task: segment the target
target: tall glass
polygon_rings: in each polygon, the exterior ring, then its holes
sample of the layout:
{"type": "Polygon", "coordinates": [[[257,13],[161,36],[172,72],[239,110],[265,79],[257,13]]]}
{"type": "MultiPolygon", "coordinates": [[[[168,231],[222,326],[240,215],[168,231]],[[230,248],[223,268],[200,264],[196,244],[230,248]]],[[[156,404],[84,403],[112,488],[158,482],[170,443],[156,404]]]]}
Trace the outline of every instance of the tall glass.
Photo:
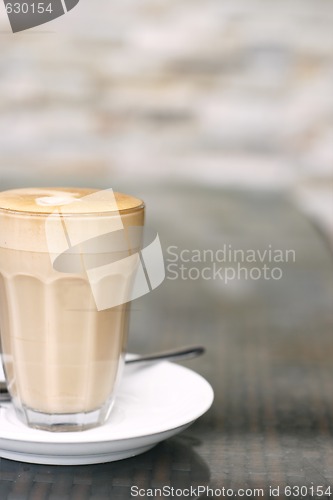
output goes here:
{"type": "Polygon", "coordinates": [[[67,431],[82,430],[103,424],[110,414],[123,365],[129,318],[129,303],[138,265],[144,219],[144,205],[142,200],[108,190],[100,191],[78,188],[32,188],[11,190],[0,193],[0,323],[2,359],[8,387],[18,417],[29,426],[52,431],[67,431]]]}

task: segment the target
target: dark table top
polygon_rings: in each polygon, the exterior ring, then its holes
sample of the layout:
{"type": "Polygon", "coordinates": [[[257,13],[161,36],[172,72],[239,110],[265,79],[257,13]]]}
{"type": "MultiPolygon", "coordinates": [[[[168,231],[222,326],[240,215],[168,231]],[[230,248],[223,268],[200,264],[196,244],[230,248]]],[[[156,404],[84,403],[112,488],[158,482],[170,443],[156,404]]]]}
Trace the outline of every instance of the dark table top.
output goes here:
{"type": "Polygon", "coordinates": [[[333,338],[332,334],[333,266],[330,248],[321,234],[283,195],[274,193],[225,191],[195,187],[178,187],[169,185],[161,189],[147,187],[141,194],[148,206],[148,224],[158,230],[165,257],[166,279],[157,290],[133,302],[129,350],[139,352],[201,343],[208,351],[203,357],[182,363],[203,375],[213,386],[215,399],[211,409],[184,432],[161,443],[145,454],[119,462],[82,466],[42,466],[0,459],[0,500],[129,499],[132,485],[144,488],[149,498],[149,488],[173,487],[183,489],[208,485],[212,490],[201,491],[201,498],[217,498],[230,496],[232,489],[235,496],[248,489],[246,496],[269,498],[333,498],[333,338]],[[176,267],[170,268],[171,251],[180,256],[176,267]],[[225,268],[233,268],[236,275],[226,283],[225,268]],[[227,255],[228,250],[243,250],[246,261],[240,262],[242,253],[227,255]],[[183,278],[172,279],[183,263],[183,278]]]}

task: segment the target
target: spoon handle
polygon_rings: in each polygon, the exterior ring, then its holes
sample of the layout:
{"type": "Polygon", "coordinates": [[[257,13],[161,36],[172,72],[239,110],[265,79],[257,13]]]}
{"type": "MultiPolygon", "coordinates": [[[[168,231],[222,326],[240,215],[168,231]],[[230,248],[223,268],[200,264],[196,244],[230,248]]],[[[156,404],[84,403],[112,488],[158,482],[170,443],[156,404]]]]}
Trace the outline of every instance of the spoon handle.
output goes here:
{"type": "Polygon", "coordinates": [[[0,381],[0,403],[8,401],[10,398],[9,394],[8,393],[6,384],[4,381],[0,381]]]}
{"type": "Polygon", "coordinates": [[[204,347],[200,346],[195,346],[186,348],[172,350],[163,352],[159,352],[146,355],[140,355],[136,357],[127,359],[125,361],[126,364],[130,364],[144,362],[153,362],[161,360],[174,360],[178,361],[180,360],[189,359],[200,355],[204,353],[205,351],[204,347]]]}

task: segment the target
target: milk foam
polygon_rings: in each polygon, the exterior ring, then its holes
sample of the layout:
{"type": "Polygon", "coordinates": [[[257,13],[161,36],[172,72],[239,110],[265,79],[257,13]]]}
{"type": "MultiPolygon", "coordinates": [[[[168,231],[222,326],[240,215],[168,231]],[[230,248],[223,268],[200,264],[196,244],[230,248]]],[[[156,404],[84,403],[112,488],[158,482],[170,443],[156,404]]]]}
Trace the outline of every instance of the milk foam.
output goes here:
{"type": "Polygon", "coordinates": [[[54,253],[58,252],[58,247],[63,250],[63,246],[59,229],[61,225],[65,227],[73,243],[118,230],[124,227],[143,225],[143,203],[140,199],[108,189],[100,190],[81,188],[23,188],[5,191],[0,193],[0,247],[21,250],[54,253]],[[50,243],[47,235],[54,234],[54,247],[50,248],[50,243]]]}
{"type": "Polygon", "coordinates": [[[0,209],[22,212],[41,213],[51,213],[59,206],[61,213],[66,214],[76,213],[80,214],[116,212],[131,211],[139,208],[143,206],[142,200],[132,196],[121,193],[115,192],[111,189],[100,190],[84,188],[21,188],[0,192],[0,209]],[[80,203],[75,202],[80,201],[80,203]]]}
{"type": "Polygon", "coordinates": [[[70,204],[76,201],[80,202],[80,199],[74,199],[70,196],[67,197],[63,196],[64,197],[58,196],[42,196],[44,197],[36,198],[35,200],[36,204],[42,206],[46,207],[47,206],[56,207],[64,205],[70,204]]]}

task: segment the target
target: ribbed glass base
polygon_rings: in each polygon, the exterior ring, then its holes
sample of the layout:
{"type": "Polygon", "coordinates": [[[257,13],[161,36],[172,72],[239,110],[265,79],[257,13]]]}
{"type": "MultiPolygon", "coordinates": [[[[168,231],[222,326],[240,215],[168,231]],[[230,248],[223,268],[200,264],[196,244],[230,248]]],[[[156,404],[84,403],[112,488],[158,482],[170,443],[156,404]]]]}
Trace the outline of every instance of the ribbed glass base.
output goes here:
{"type": "Polygon", "coordinates": [[[16,411],[18,418],[30,427],[53,432],[73,432],[86,430],[103,425],[108,420],[113,404],[113,400],[111,400],[101,408],[93,411],[77,413],[53,414],[42,413],[30,408],[23,406],[18,409],[16,405],[16,411]]]}

